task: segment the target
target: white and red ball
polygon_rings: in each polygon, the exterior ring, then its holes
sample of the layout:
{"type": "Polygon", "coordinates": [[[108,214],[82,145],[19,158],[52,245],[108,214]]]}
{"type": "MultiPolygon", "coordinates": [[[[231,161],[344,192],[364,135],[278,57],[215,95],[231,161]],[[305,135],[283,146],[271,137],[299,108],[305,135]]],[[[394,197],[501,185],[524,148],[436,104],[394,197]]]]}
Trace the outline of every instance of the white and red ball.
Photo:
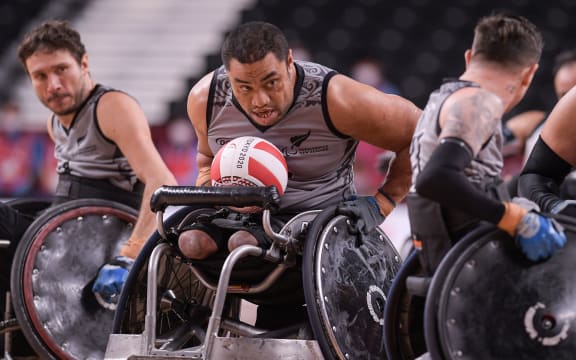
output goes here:
{"type": "Polygon", "coordinates": [[[243,186],[276,186],[280,195],[284,193],[287,185],[288,175],[287,165],[284,157],[280,150],[270,142],[261,138],[250,136],[243,136],[232,140],[220,148],[213,160],[211,168],[211,178],[213,186],[226,186],[230,185],[243,186]]]}

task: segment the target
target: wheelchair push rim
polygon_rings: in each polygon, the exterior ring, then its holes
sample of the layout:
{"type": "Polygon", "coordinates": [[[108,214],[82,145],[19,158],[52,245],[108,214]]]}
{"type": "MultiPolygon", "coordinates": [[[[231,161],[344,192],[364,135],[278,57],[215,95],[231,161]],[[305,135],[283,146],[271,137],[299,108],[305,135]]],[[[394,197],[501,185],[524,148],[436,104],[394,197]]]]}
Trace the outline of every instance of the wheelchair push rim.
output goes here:
{"type": "Polygon", "coordinates": [[[125,205],[111,201],[95,199],[79,199],[48,208],[30,225],[17,247],[11,273],[11,284],[15,315],[27,340],[39,355],[46,358],[66,359],[85,358],[101,358],[104,353],[113,318],[113,313],[100,307],[93,296],[89,285],[96,275],[100,266],[115,255],[124,241],[129,237],[136,219],[137,211],[125,205]]]}

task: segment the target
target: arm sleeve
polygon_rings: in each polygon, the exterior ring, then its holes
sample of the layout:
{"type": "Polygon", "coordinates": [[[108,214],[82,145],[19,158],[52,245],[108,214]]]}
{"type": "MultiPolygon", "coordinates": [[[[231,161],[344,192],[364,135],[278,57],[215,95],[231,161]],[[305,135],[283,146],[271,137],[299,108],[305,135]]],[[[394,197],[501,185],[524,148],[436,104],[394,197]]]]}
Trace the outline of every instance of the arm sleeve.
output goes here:
{"type": "Polygon", "coordinates": [[[549,211],[558,203],[562,200],[559,196],[559,189],[562,182],[571,169],[571,165],[559,156],[539,137],[534,147],[532,152],[523,169],[518,180],[518,191],[519,195],[527,198],[538,204],[543,211],[549,211]]]}
{"type": "Polygon", "coordinates": [[[420,196],[428,198],[448,207],[464,211],[480,219],[488,221],[497,225],[505,211],[503,203],[493,199],[472,184],[464,174],[464,170],[472,160],[472,151],[461,139],[451,138],[445,138],[435,149],[425,167],[416,180],[416,190],[420,196]]]}

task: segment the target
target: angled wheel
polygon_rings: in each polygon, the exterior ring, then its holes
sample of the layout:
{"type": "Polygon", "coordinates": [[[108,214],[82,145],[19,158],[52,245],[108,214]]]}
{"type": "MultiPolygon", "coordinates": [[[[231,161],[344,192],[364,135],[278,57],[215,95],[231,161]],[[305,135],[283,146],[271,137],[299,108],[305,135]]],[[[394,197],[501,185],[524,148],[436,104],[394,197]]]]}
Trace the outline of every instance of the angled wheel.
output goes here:
{"type": "Polygon", "coordinates": [[[486,236],[495,232],[495,227],[489,224],[485,224],[478,227],[456,243],[446,255],[437,268],[430,284],[426,299],[423,317],[424,321],[424,332],[427,350],[430,355],[433,359],[445,359],[446,355],[442,349],[441,341],[439,333],[440,319],[438,315],[440,298],[446,281],[453,268],[458,261],[463,251],[471,246],[476,242],[478,238],[486,236]]]}
{"type": "Polygon", "coordinates": [[[113,313],[98,306],[93,297],[88,285],[95,276],[100,266],[115,255],[124,241],[129,237],[137,216],[136,210],[115,202],[93,199],[80,199],[49,208],[38,217],[26,231],[17,248],[11,273],[11,284],[15,315],[27,340],[41,357],[51,359],[82,359],[103,357],[112,323],[113,313]]]}
{"type": "Polygon", "coordinates": [[[409,276],[422,276],[422,274],[417,252],[413,251],[406,259],[398,272],[391,285],[388,295],[388,300],[385,307],[384,316],[384,338],[386,354],[388,360],[411,360],[426,352],[423,324],[423,317],[425,301],[425,297],[415,296],[409,293],[406,286],[406,281],[409,276]]]}
{"type": "Polygon", "coordinates": [[[385,350],[383,336],[384,308],[392,281],[401,266],[401,259],[393,244],[379,228],[375,230],[367,236],[360,236],[351,228],[348,217],[336,215],[334,209],[330,208],[323,211],[315,218],[307,235],[303,258],[304,290],[311,327],[326,359],[382,359],[385,350]]]}
{"type": "Polygon", "coordinates": [[[568,241],[565,247],[554,256],[546,261],[535,263],[525,260],[508,235],[497,229],[469,238],[469,246],[459,249],[457,258],[446,272],[445,280],[433,286],[434,293],[438,294],[437,305],[426,311],[429,318],[434,310],[437,315],[437,336],[444,359],[572,359],[576,350],[576,338],[573,330],[576,326],[575,318],[571,314],[575,312],[574,297],[576,291],[573,260],[576,255],[575,233],[571,230],[574,224],[566,229],[568,241]]]}
{"type": "Polygon", "coordinates": [[[52,202],[52,200],[44,198],[15,198],[7,201],[4,203],[23,213],[34,216],[38,215],[42,211],[50,206],[52,202]]]}

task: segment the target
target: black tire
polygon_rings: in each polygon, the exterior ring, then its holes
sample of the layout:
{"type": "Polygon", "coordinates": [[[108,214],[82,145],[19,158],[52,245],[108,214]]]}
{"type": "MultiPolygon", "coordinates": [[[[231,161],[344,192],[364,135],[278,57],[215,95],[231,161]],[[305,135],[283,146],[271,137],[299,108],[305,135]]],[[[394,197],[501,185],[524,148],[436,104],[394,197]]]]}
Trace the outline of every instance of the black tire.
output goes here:
{"type": "Polygon", "coordinates": [[[384,355],[383,337],[384,309],[388,292],[393,279],[401,265],[401,259],[393,244],[379,228],[367,236],[356,235],[348,223],[349,218],[336,214],[335,208],[328,208],[316,216],[308,231],[303,257],[303,283],[310,323],[315,337],[326,359],[381,359],[384,355]]]}
{"type": "Polygon", "coordinates": [[[428,320],[434,315],[436,326],[431,335],[436,335],[443,359],[560,359],[564,360],[573,359],[576,348],[573,329],[576,322],[573,317],[567,315],[574,311],[573,293],[575,293],[573,260],[576,255],[576,234],[569,224],[565,229],[568,240],[566,246],[551,258],[544,261],[534,262],[527,260],[507,234],[491,225],[487,231],[471,233],[464,238],[450,251],[449,255],[439,268],[444,277],[430,289],[436,300],[426,311],[428,320]]]}
{"type": "Polygon", "coordinates": [[[89,284],[95,277],[101,265],[113,257],[130,234],[137,217],[137,210],[113,201],[95,199],[79,199],[48,208],[38,216],[25,233],[17,247],[11,272],[11,287],[15,315],[27,340],[40,357],[50,359],[69,359],[95,357],[103,357],[112,323],[113,313],[98,306],[91,292],[89,284]]]}
{"type": "Polygon", "coordinates": [[[51,205],[52,200],[47,198],[15,198],[6,201],[5,204],[27,215],[36,216],[51,205]]]}
{"type": "Polygon", "coordinates": [[[424,313],[424,332],[427,350],[432,359],[445,359],[446,355],[442,349],[441,342],[441,337],[439,333],[439,318],[438,314],[439,308],[439,303],[444,287],[447,278],[458,259],[464,250],[471,246],[477,239],[487,234],[496,231],[493,225],[482,225],[469,233],[455,244],[441,261],[431,281],[425,304],[424,313]]]}
{"type": "Polygon", "coordinates": [[[422,276],[422,271],[418,257],[418,253],[415,250],[407,257],[395,278],[388,294],[388,300],[385,307],[384,324],[384,337],[387,360],[411,360],[424,353],[426,350],[423,326],[423,317],[425,298],[412,295],[407,291],[406,282],[408,276],[422,276]]]}
{"type": "MultiPolygon", "coordinates": [[[[6,332],[11,332],[11,339],[10,337],[11,346],[14,351],[11,355],[18,356],[34,355],[35,353],[24,337],[20,330],[20,327],[14,317],[13,310],[11,310],[11,317],[0,323],[0,334],[6,332]]],[[[23,214],[27,215],[34,218],[51,205],[52,200],[48,198],[27,198],[15,198],[5,201],[4,204],[9,206],[23,214]]],[[[0,296],[0,309],[4,310],[6,306],[5,301],[5,295],[3,292],[0,296]]],[[[9,275],[10,269],[7,267],[5,276],[6,282],[10,281],[9,275]]],[[[0,344],[0,350],[4,351],[4,344],[0,344]]],[[[10,259],[0,259],[0,261],[10,262],[10,259]]]]}

